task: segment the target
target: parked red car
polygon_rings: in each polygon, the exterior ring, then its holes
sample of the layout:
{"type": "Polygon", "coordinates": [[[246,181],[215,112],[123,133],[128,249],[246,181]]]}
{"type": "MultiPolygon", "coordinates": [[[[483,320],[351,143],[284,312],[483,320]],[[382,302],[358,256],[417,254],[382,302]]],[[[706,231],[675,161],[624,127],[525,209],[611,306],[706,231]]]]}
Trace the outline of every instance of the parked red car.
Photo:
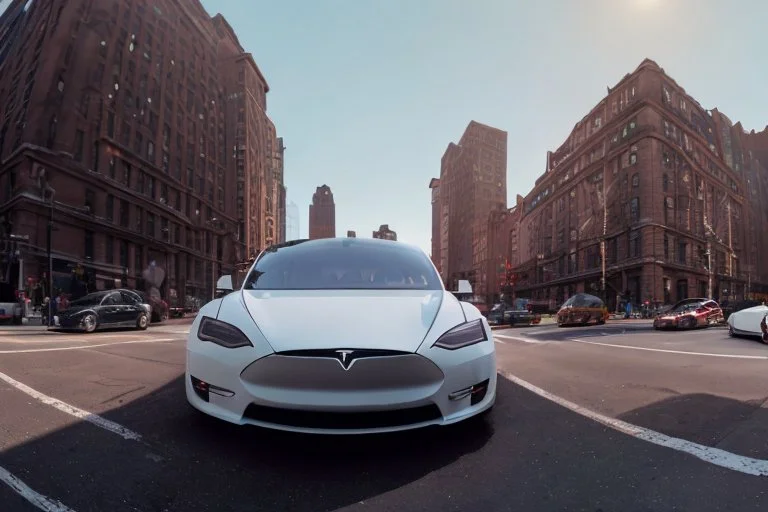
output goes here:
{"type": "Polygon", "coordinates": [[[655,329],[694,329],[722,323],[725,321],[724,314],[718,303],[714,300],[702,298],[692,298],[680,301],[674,305],[671,309],[656,316],[653,325],[655,329]]]}

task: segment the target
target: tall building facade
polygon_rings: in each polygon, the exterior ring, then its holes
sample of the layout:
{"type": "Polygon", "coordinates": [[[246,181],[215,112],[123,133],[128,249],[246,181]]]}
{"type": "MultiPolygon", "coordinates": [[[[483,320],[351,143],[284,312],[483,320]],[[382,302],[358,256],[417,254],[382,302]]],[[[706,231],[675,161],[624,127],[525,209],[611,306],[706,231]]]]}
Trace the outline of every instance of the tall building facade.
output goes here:
{"type": "Polygon", "coordinates": [[[604,293],[611,310],[625,302],[665,304],[689,297],[711,296],[722,301],[768,292],[768,265],[762,256],[768,251],[768,202],[765,198],[768,191],[768,131],[747,133],[716,110],[706,110],[654,62],[646,59],[633,73],[626,75],[588,115],[578,122],[565,143],[547,156],[547,168],[523,202],[519,233],[518,293],[558,304],[575,292],[604,293]]]}
{"type": "Polygon", "coordinates": [[[286,231],[285,241],[296,240],[300,238],[300,216],[298,207],[295,202],[291,201],[286,205],[285,222],[285,233],[286,231]]]}
{"type": "Polygon", "coordinates": [[[440,200],[440,178],[434,178],[430,180],[429,187],[431,191],[431,252],[430,256],[433,263],[444,280],[441,262],[441,230],[442,206],[440,200]]]}
{"type": "Polygon", "coordinates": [[[485,302],[493,292],[493,287],[489,288],[489,279],[496,279],[489,275],[488,229],[490,212],[506,209],[506,170],[507,132],[471,120],[458,144],[450,143],[442,158],[439,182],[433,181],[430,185],[433,191],[438,187],[438,206],[433,203],[433,234],[439,231],[439,252],[440,266],[446,287],[456,290],[458,279],[470,280],[477,300],[485,302]],[[440,212],[439,218],[440,230],[435,212],[440,212]]]}
{"type": "Polygon", "coordinates": [[[523,198],[518,195],[516,205],[511,208],[492,211],[489,217],[488,236],[488,250],[489,254],[487,271],[489,276],[488,293],[490,297],[489,303],[497,303],[505,293],[507,300],[513,297],[516,278],[514,270],[519,264],[519,247],[518,240],[523,198]]]}
{"type": "Polygon", "coordinates": [[[389,228],[389,224],[380,225],[379,229],[372,232],[372,238],[379,239],[383,239],[388,240],[397,241],[397,233],[389,228]]]}
{"type": "Polygon", "coordinates": [[[316,191],[313,195],[312,203],[309,207],[309,239],[330,238],[335,238],[335,205],[332,191],[329,186],[325,185],[316,188],[316,191]]]}
{"type": "Polygon", "coordinates": [[[199,304],[212,296],[216,277],[266,244],[269,233],[269,212],[279,212],[282,167],[273,162],[275,139],[266,111],[267,83],[250,54],[246,53],[223,16],[209,16],[198,1],[158,0],[151,2],[72,0],[33,1],[14,0],[0,19],[0,180],[3,192],[0,212],[5,232],[25,239],[7,262],[16,264],[20,284],[48,280],[47,229],[52,219],[51,255],[55,288],[68,293],[72,275],[84,276],[92,290],[120,286],[144,288],[142,273],[152,261],[168,275],[161,288],[164,297],[174,302],[199,304]]]}

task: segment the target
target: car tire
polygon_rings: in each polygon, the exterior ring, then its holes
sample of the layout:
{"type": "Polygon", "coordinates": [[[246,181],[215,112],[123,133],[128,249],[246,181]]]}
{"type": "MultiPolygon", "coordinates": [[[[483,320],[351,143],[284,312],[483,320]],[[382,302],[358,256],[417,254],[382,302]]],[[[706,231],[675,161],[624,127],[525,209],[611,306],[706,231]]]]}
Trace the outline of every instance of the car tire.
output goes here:
{"type": "Polygon", "coordinates": [[[169,315],[168,312],[166,312],[161,315],[160,320],[162,322],[166,321],[169,319],[169,315]]]}
{"type": "Polygon", "coordinates": [[[728,333],[729,337],[736,337],[736,335],[731,325],[728,325],[728,333]]]}
{"type": "Polygon", "coordinates": [[[146,313],[141,313],[137,319],[136,326],[139,330],[145,330],[148,328],[149,324],[149,320],[146,313]]]}
{"type": "Polygon", "coordinates": [[[81,321],[82,328],[85,333],[93,333],[97,328],[98,324],[96,315],[92,313],[87,313],[81,321]]]}

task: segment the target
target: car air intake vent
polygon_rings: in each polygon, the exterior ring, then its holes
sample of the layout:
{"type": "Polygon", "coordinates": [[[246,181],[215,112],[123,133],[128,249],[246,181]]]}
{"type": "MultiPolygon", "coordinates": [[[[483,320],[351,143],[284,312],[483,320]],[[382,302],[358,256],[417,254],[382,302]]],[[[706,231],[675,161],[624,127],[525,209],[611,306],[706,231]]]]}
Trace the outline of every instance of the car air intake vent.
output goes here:
{"type": "Polygon", "coordinates": [[[244,414],[245,418],[266,423],[303,428],[324,429],[370,429],[413,425],[438,419],[442,417],[439,408],[434,404],[413,408],[385,411],[339,412],[312,411],[285,409],[249,404],[244,414]]]}

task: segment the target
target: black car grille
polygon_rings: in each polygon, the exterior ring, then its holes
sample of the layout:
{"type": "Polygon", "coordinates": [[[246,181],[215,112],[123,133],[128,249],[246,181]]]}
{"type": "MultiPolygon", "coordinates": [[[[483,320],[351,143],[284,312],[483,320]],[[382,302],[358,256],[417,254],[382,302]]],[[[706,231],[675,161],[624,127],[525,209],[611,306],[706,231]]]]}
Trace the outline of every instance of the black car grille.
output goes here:
{"type": "Polygon", "coordinates": [[[405,426],[417,424],[439,419],[442,415],[438,407],[434,404],[413,408],[385,411],[333,412],[284,409],[251,404],[245,410],[244,417],[252,420],[279,425],[303,428],[350,430],[355,429],[370,429],[405,426]]]}

